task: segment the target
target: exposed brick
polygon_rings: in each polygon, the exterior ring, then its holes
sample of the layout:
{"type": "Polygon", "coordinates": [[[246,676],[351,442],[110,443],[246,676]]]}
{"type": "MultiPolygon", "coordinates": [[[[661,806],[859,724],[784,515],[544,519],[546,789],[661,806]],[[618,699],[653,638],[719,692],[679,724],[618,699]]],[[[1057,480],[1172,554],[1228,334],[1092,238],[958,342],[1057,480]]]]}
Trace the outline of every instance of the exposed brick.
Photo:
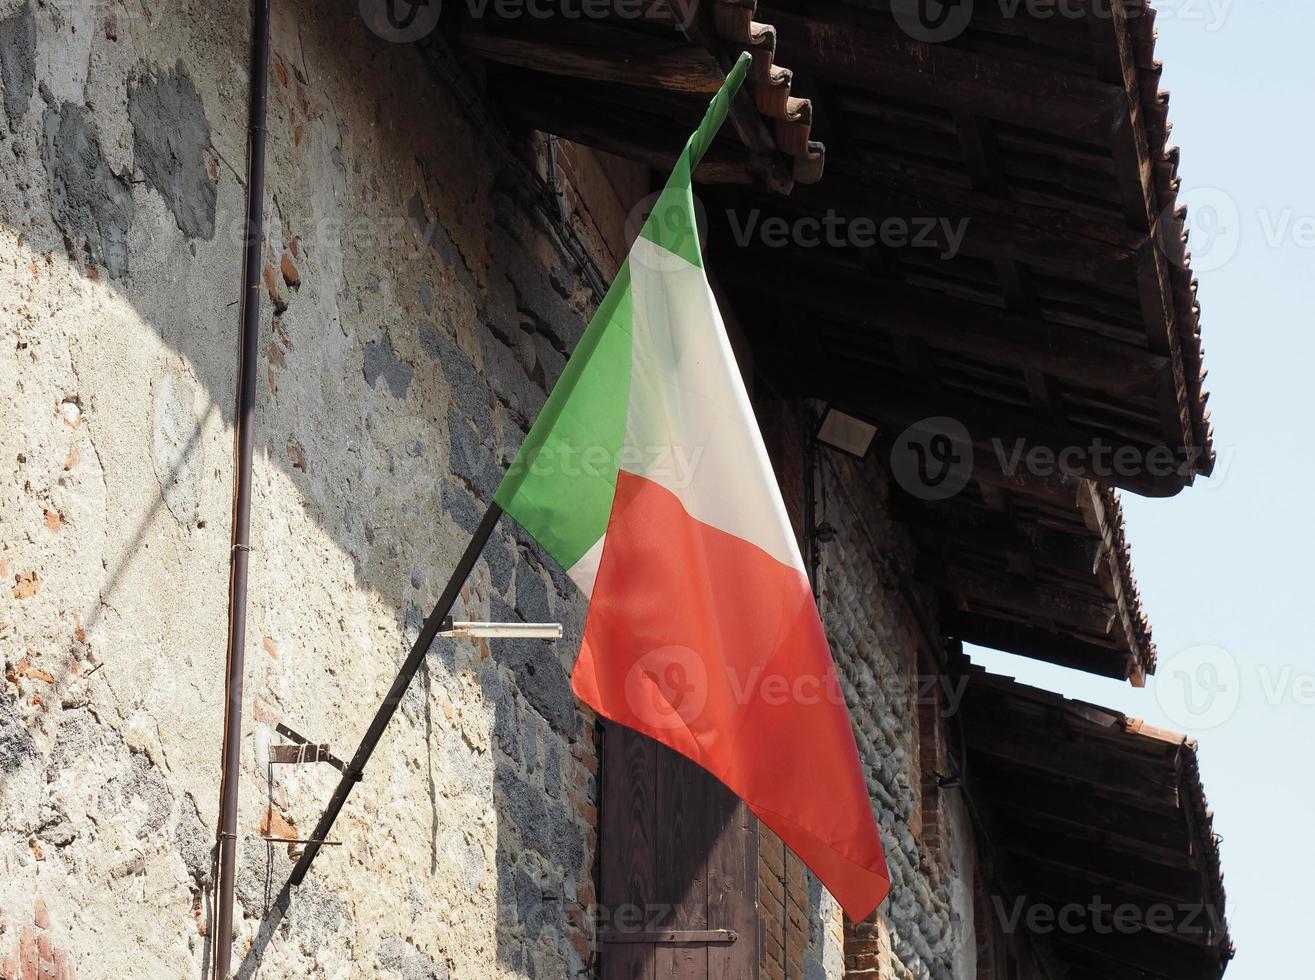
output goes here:
{"type": "Polygon", "coordinates": [[[273,265],[265,264],[262,276],[270,300],[274,308],[275,315],[280,315],[288,308],[288,303],[278,276],[273,265]]]}
{"type": "Polygon", "coordinates": [[[34,597],[40,589],[41,581],[36,571],[15,575],[15,585],[12,589],[12,594],[16,599],[25,600],[34,597]]]}
{"type": "Polygon", "coordinates": [[[48,672],[32,666],[26,658],[21,658],[16,667],[16,672],[20,676],[50,684],[54,684],[55,680],[54,676],[48,672]]]}
{"type": "Polygon", "coordinates": [[[31,927],[25,926],[20,930],[19,939],[19,958],[21,963],[23,980],[37,980],[39,967],[39,956],[35,934],[31,927]]]}
{"type": "Polygon", "coordinates": [[[281,713],[277,707],[258,695],[253,700],[253,715],[256,720],[272,725],[277,725],[282,721],[281,713]]]}
{"type": "Polygon", "coordinates": [[[260,834],[267,837],[288,838],[298,838],[297,827],[282,817],[277,811],[266,809],[262,814],[260,824],[260,834]]]}
{"type": "Polygon", "coordinates": [[[287,286],[295,290],[300,288],[301,282],[300,273],[289,254],[284,254],[280,261],[280,270],[283,278],[287,286]]]}

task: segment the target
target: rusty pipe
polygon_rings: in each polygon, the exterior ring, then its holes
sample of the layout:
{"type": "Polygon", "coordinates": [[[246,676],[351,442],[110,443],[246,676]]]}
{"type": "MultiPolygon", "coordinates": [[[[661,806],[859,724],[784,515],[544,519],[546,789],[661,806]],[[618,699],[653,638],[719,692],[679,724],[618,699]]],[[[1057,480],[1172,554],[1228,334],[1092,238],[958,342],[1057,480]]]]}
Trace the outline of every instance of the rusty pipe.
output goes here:
{"type": "Polygon", "coordinates": [[[269,0],[253,0],[249,73],[249,95],[245,234],[239,318],[240,332],[236,388],[234,497],[230,559],[229,611],[219,818],[217,838],[219,872],[216,883],[214,951],[214,980],[228,980],[231,961],[237,827],[250,524],[260,306],[269,42],[269,0]]]}

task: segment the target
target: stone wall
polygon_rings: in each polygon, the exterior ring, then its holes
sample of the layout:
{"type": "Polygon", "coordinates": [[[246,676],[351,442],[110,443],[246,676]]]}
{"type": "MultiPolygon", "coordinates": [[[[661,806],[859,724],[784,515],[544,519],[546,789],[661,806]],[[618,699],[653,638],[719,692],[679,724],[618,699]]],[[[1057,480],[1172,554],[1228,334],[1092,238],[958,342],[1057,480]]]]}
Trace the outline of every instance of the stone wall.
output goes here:
{"type": "MultiPolygon", "coordinates": [[[[571,147],[563,152],[564,217],[543,186],[545,144],[518,144],[466,93],[437,81],[416,50],[369,35],[349,3],[274,3],[264,284],[241,795],[236,962],[273,977],[571,977],[587,967],[597,784],[593,721],[572,699],[565,669],[578,643],[582,610],[569,584],[530,541],[504,525],[462,595],[457,617],[563,621],[561,644],[442,642],[404,703],[314,869],[285,912],[270,905],[290,866],[287,850],[260,838],[308,834],[338,774],[326,766],[270,766],[278,721],[349,755],[597,299],[579,259],[613,272],[626,205],[647,176],[571,147]]],[[[247,73],[247,4],[0,1],[0,407],[0,652],[0,974],[39,959],[64,976],[169,978],[204,975],[223,689],[247,73]]]]}

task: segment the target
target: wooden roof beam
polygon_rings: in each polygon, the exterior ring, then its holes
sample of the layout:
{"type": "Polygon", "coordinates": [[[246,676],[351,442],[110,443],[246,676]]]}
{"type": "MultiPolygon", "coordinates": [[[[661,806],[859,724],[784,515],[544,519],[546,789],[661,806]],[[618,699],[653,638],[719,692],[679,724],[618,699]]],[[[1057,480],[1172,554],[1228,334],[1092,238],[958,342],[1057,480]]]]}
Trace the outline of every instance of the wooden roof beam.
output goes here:
{"type": "Polygon", "coordinates": [[[1112,802],[1103,794],[1101,785],[1077,785],[1031,771],[1023,772],[985,757],[974,764],[973,774],[989,787],[993,806],[1021,808],[1048,819],[1080,823],[1121,838],[1149,841],[1163,848],[1175,847],[1185,855],[1190,849],[1190,839],[1180,813],[1144,798],[1135,806],[1123,801],[1112,802]]]}
{"type": "Polygon", "coordinates": [[[1004,249],[1018,262],[1083,281],[1135,285],[1140,256],[1156,247],[1148,234],[1095,221],[1075,213],[1003,199],[969,189],[887,174],[875,177],[843,172],[843,162],[833,160],[827,181],[799,189],[790,201],[819,213],[833,211],[850,219],[865,218],[878,222],[895,217],[918,225],[920,247],[935,248],[949,257],[959,251],[992,260],[1004,249]],[[963,233],[961,241],[949,236],[963,233]]]}
{"type": "MultiPolygon", "coordinates": [[[[1072,424],[1056,425],[1029,412],[980,398],[949,393],[933,394],[906,387],[897,375],[856,370],[853,365],[832,360],[824,350],[809,354],[796,348],[791,353],[794,370],[810,372],[799,381],[801,393],[829,401],[840,409],[897,431],[922,420],[946,416],[959,420],[969,431],[974,457],[974,476],[990,477],[998,473],[1008,486],[1041,486],[1057,497],[1071,488],[1086,473],[1066,474],[1056,466],[1046,473],[1030,473],[1024,460],[1011,472],[1002,472],[1009,460],[1000,461],[999,454],[1011,455],[1020,445],[1026,453],[1038,448],[1048,450],[1056,456],[1075,447],[1083,451],[1084,465],[1095,461],[1085,456],[1098,442],[1107,448],[1113,445],[1105,434],[1072,424]]],[[[1177,474],[1178,460],[1170,473],[1111,468],[1109,482],[1151,497],[1173,496],[1184,486],[1177,474]]]]}
{"type": "MultiPolygon", "coordinates": [[[[1096,485],[1089,480],[1078,495],[1078,503],[1091,530],[1100,536],[1101,556],[1106,564],[1107,577],[1103,579],[1117,607],[1121,626],[1130,646],[1136,648],[1140,633],[1139,624],[1133,621],[1133,610],[1138,604],[1136,597],[1126,594],[1123,586],[1124,576],[1119,564],[1122,558],[1115,540],[1115,529],[1096,485]]],[[[1134,687],[1144,687],[1146,674],[1154,671],[1154,661],[1145,664],[1140,657],[1133,659],[1130,680],[1134,687]]]]}
{"type": "Polygon", "coordinates": [[[1163,980],[1200,980],[1204,977],[1211,977],[1219,967],[1218,954],[1215,950],[1194,951],[1148,931],[1130,932],[1114,930],[1106,934],[1098,934],[1093,930],[1069,933],[1057,930],[1054,942],[1057,947],[1074,950],[1080,961],[1098,959],[1112,964],[1104,976],[1124,977],[1126,968],[1142,969],[1163,980]]]}
{"type": "MultiPolygon", "coordinates": [[[[1092,825],[1088,809],[1058,814],[1051,811],[1043,812],[1038,809],[1040,794],[1033,790],[1012,801],[997,794],[995,804],[1001,812],[1010,814],[1010,824],[1024,832],[1034,829],[1085,842],[1096,850],[1107,850],[1130,855],[1161,864],[1196,868],[1198,863],[1194,857],[1180,819],[1173,839],[1160,842],[1148,840],[1139,828],[1123,828],[1118,832],[1092,825]]],[[[1104,803],[1093,795],[1090,806],[1099,807],[1104,803]]],[[[1123,809],[1114,804],[1103,804],[1110,809],[1123,809]]]]}
{"type": "Polygon", "coordinates": [[[1118,614],[1114,604],[1081,599],[1021,583],[1014,583],[1001,576],[986,576],[951,565],[935,568],[927,567],[934,563],[927,561],[920,567],[919,578],[953,594],[990,606],[1006,608],[1020,615],[1037,618],[1097,635],[1106,634],[1118,614]]]}
{"type": "Polygon", "coordinates": [[[1086,877],[1096,877],[1107,882],[1133,884],[1169,900],[1188,901],[1200,898],[1198,891],[1199,879],[1196,869],[1188,866],[1173,866],[1105,848],[1094,848],[1087,842],[1029,827],[1015,834],[1007,831],[992,838],[993,845],[1017,856],[1016,860],[1028,861],[1066,869],[1086,877]]]}
{"type": "MultiPolygon", "coordinates": [[[[688,133],[683,134],[671,120],[657,120],[636,111],[626,117],[612,112],[608,106],[580,100],[570,85],[559,88],[532,84],[533,80],[544,76],[509,67],[500,69],[515,81],[506,88],[514,90],[514,95],[504,100],[504,113],[525,125],[552,133],[575,142],[647,164],[660,171],[668,171],[674,163],[688,133]]],[[[755,178],[743,153],[730,150],[724,141],[717,140],[694,173],[695,182],[706,184],[752,184],[755,178]]]]}
{"type": "Polygon", "coordinates": [[[889,15],[828,4],[817,16],[804,16],[773,6],[763,16],[777,27],[792,63],[838,83],[931,103],[948,110],[1048,129],[1105,147],[1123,104],[1123,91],[1114,84],[941,44],[919,42],[899,30],[889,15]]]}
{"type": "Polygon", "coordinates": [[[1103,764],[1066,748],[1061,750],[1050,744],[1039,743],[1034,732],[1028,736],[978,726],[970,738],[969,753],[993,757],[1002,765],[1015,769],[1043,773],[1076,784],[1102,785],[1102,794],[1111,800],[1154,801],[1162,806],[1173,807],[1176,800],[1172,787],[1162,785],[1155,780],[1152,770],[1145,765],[1123,769],[1112,761],[1103,764]]]}
{"type": "MultiPolygon", "coordinates": [[[[1164,237],[1159,225],[1161,219],[1176,222],[1175,215],[1162,216],[1156,189],[1155,162],[1150,155],[1151,142],[1142,113],[1138,70],[1131,46],[1126,10],[1121,2],[1102,0],[1103,15],[1089,17],[1100,77],[1117,85],[1124,95],[1111,138],[1121,196],[1129,228],[1148,231],[1158,244],[1164,237]]],[[[1160,401],[1164,428],[1187,446],[1200,442],[1189,403],[1193,395],[1185,373],[1172,279],[1163,247],[1159,245],[1142,253],[1135,274],[1150,348],[1171,357],[1172,368],[1165,397],[1160,401]]],[[[1207,456],[1200,461],[1199,471],[1208,475],[1213,467],[1213,459],[1207,456]]],[[[1168,240],[1176,244],[1176,238],[1170,235],[1168,240]]]]}
{"type": "Polygon", "coordinates": [[[971,548],[1003,555],[1028,555],[1037,563],[1090,574],[1093,558],[1099,547],[1097,543],[1080,536],[1023,526],[1020,522],[1004,517],[992,521],[993,512],[940,501],[935,506],[901,508],[896,520],[911,526],[918,538],[948,555],[971,548]]]}
{"type": "Polygon", "coordinates": [[[1018,624],[989,619],[978,615],[958,613],[946,617],[945,628],[949,634],[967,642],[1118,680],[1129,680],[1132,654],[1125,650],[1094,646],[1073,637],[1018,624]]]}
{"type": "MultiPolygon", "coordinates": [[[[811,263],[763,257],[757,250],[749,256],[719,245],[715,255],[722,280],[746,289],[758,289],[778,275],[805,280],[810,289],[797,295],[798,306],[851,326],[921,339],[936,347],[962,353],[1003,366],[1030,367],[1065,380],[1118,393],[1151,396],[1163,378],[1168,359],[1141,348],[1049,324],[1045,320],[931,293],[823,263],[811,263]]],[[[791,301],[791,293],[782,298],[773,297],[772,304],[791,301]]]]}
{"type": "MultiPolygon", "coordinates": [[[[1101,919],[1106,929],[1114,926],[1114,913],[1120,906],[1136,908],[1142,917],[1132,927],[1164,943],[1166,950],[1173,950],[1180,943],[1179,952],[1189,957],[1218,948],[1217,927],[1204,903],[1190,901],[1184,896],[1175,901],[1138,888],[1132,883],[1093,882],[1078,874],[1047,866],[1030,875],[1025,870],[1019,875],[1029,901],[1055,909],[1068,905],[1078,905],[1090,910],[1093,904],[1099,902],[1101,906],[1101,919]],[[1154,916],[1147,915],[1152,908],[1157,909],[1154,916]]],[[[1095,914],[1091,913],[1091,925],[1095,924],[1095,914]]],[[[1084,922],[1080,916],[1076,923],[1084,922]]]]}
{"type": "MultiPolygon", "coordinates": [[[[497,21],[498,31],[472,28],[461,33],[462,46],[480,58],[497,63],[592,82],[654,88],[670,92],[709,96],[717,91],[725,79],[713,54],[690,44],[674,32],[669,36],[646,34],[606,26],[598,22],[570,22],[568,30],[562,31],[560,18],[543,21],[524,18],[531,31],[509,29],[519,21],[497,21]]],[[[486,18],[473,22],[483,29],[489,25],[486,18]]]]}
{"type": "MultiPolygon", "coordinates": [[[[728,120],[740,141],[750,153],[749,165],[765,186],[778,193],[789,194],[794,185],[793,167],[787,164],[755,103],[751,85],[746,85],[732,102],[728,114],[728,120]]],[[[717,33],[716,12],[707,4],[694,0],[668,0],[681,31],[688,40],[711,53],[716,60],[723,75],[731,70],[736,56],[717,33]]],[[[774,34],[769,38],[763,34],[763,40],[774,48],[774,34]]]]}

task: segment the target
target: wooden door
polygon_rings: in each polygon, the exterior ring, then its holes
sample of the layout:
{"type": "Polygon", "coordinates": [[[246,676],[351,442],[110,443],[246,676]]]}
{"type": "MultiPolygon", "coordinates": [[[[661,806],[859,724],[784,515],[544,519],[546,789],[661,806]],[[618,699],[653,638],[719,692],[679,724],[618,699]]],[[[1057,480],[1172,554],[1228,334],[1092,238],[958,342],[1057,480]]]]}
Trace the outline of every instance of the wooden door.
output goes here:
{"type": "Polygon", "coordinates": [[[757,894],[757,821],[751,812],[716,779],[674,751],[622,726],[605,723],[602,762],[602,812],[600,828],[600,905],[598,943],[602,980],[757,980],[759,966],[757,894]]]}

